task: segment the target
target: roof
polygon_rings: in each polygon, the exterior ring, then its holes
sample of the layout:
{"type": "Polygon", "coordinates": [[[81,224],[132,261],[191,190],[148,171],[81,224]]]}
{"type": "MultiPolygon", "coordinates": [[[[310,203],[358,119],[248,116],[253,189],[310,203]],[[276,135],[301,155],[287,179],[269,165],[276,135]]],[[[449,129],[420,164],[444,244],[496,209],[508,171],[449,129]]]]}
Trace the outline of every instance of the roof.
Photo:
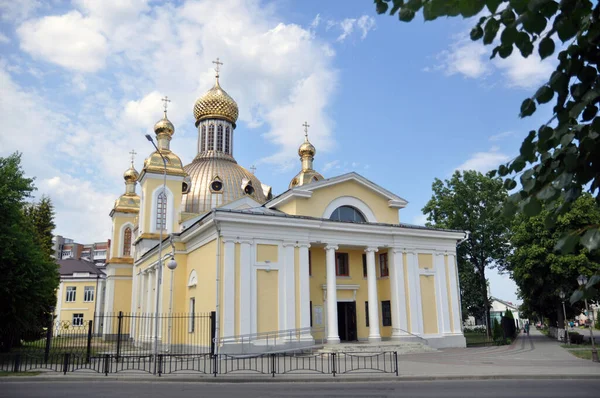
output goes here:
{"type": "Polygon", "coordinates": [[[499,301],[497,302],[501,303],[506,306],[517,310],[519,309],[519,305],[518,304],[514,304],[510,302],[505,301],[495,297],[491,296],[492,300],[499,301]]]}
{"type": "Polygon", "coordinates": [[[63,260],[58,260],[57,262],[60,268],[59,271],[60,275],[63,276],[73,275],[75,273],[83,273],[87,272],[91,274],[103,276],[105,274],[92,262],[84,260],[78,259],[65,259],[63,260]]]}

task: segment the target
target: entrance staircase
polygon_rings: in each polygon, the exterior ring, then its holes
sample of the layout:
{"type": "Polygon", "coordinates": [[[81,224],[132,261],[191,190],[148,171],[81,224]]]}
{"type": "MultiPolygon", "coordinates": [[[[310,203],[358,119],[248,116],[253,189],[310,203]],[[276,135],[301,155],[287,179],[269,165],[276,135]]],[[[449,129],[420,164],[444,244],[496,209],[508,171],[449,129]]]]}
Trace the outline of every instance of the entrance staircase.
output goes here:
{"type": "Polygon", "coordinates": [[[349,353],[374,353],[396,351],[398,355],[407,354],[433,352],[438,351],[435,349],[430,347],[425,343],[417,341],[401,341],[389,340],[391,341],[371,342],[366,341],[344,342],[337,344],[326,344],[317,352],[324,353],[340,352],[349,353]]]}

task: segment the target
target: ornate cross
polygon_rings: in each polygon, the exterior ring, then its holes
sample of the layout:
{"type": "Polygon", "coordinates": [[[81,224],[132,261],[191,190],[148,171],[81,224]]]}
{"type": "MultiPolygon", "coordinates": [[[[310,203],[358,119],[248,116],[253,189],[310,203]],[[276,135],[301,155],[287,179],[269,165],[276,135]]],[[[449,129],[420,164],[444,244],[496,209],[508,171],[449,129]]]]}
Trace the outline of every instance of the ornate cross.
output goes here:
{"type": "Polygon", "coordinates": [[[137,154],[134,150],[133,148],[132,151],[129,152],[129,153],[131,156],[131,162],[133,166],[133,164],[135,155],[137,154]]]}
{"type": "Polygon", "coordinates": [[[256,168],[255,164],[254,166],[253,164],[250,168],[250,169],[253,175],[254,173],[255,175],[256,168]]]}
{"type": "Polygon", "coordinates": [[[217,79],[219,76],[220,66],[224,64],[221,62],[220,61],[218,56],[216,60],[211,62],[216,65],[215,70],[217,79]]]}
{"type": "Polygon", "coordinates": [[[302,125],[304,128],[305,133],[305,137],[307,138],[308,132],[308,127],[310,127],[310,125],[305,121],[303,125],[302,125]]]}
{"type": "Polygon", "coordinates": [[[168,96],[166,96],[160,100],[164,102],[164,106],[163,104],[165,115],[166,115],[168,104],[168,103],[172,101],[168,99],[168,96]]]}

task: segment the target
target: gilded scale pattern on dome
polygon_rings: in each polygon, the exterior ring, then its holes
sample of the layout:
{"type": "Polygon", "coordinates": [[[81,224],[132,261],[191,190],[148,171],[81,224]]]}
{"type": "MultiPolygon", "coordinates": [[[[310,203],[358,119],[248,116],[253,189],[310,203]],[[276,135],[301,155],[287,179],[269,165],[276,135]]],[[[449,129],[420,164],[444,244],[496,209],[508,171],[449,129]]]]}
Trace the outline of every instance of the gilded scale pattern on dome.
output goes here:
{"type": "MultiPolygon", "coordinates": [[[[167,175],[173,175],[184,176],[186,175],[180,158],[169,150],[165,150],[161,150],[162,154],[167,160],[167,175]]],[[[148,172],[163,174],[164,172],[164,164],[162,158],[158,152],[154,151],[144,162],[143,171],[148,172]]]]}
{"type": "Polygon", "coordinates": [[[201,120],[208,118],[223,118],[229,121],[235,125],[239,114],[237,103],[220,87],[218,78],[214,86],[214,87],[197,100],[194,106],[194,116],[196,120],[196,125],[201,120]]]}

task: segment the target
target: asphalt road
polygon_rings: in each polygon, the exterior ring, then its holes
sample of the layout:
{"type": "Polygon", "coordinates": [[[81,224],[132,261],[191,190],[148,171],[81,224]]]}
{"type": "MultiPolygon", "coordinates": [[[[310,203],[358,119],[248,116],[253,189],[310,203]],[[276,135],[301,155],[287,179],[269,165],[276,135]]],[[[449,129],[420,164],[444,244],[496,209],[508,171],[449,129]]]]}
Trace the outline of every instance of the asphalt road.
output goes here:
{"type": "Polygon", "coordinates": [[[219,384],[213,383],[145,382],[104,382],[100,381],[78,382],[37,382],[33,381],[13,382],[0,382],[0,397],[47,398],[81,397],[88,398],[104,397],[117,398],[144,397],[142,398],[232,397],[254,398],[259,397],[284,397],[288,398],[323,397],[374,397],[451,398],[520,397],[535,398],[564,397],[572,398],[597,396],[600,386],[600,380],[484,380],[482,381],[428,381],[424,382],[406,381],[363,383],[342,382],[332,383],[240,383],[219,384]]]}

